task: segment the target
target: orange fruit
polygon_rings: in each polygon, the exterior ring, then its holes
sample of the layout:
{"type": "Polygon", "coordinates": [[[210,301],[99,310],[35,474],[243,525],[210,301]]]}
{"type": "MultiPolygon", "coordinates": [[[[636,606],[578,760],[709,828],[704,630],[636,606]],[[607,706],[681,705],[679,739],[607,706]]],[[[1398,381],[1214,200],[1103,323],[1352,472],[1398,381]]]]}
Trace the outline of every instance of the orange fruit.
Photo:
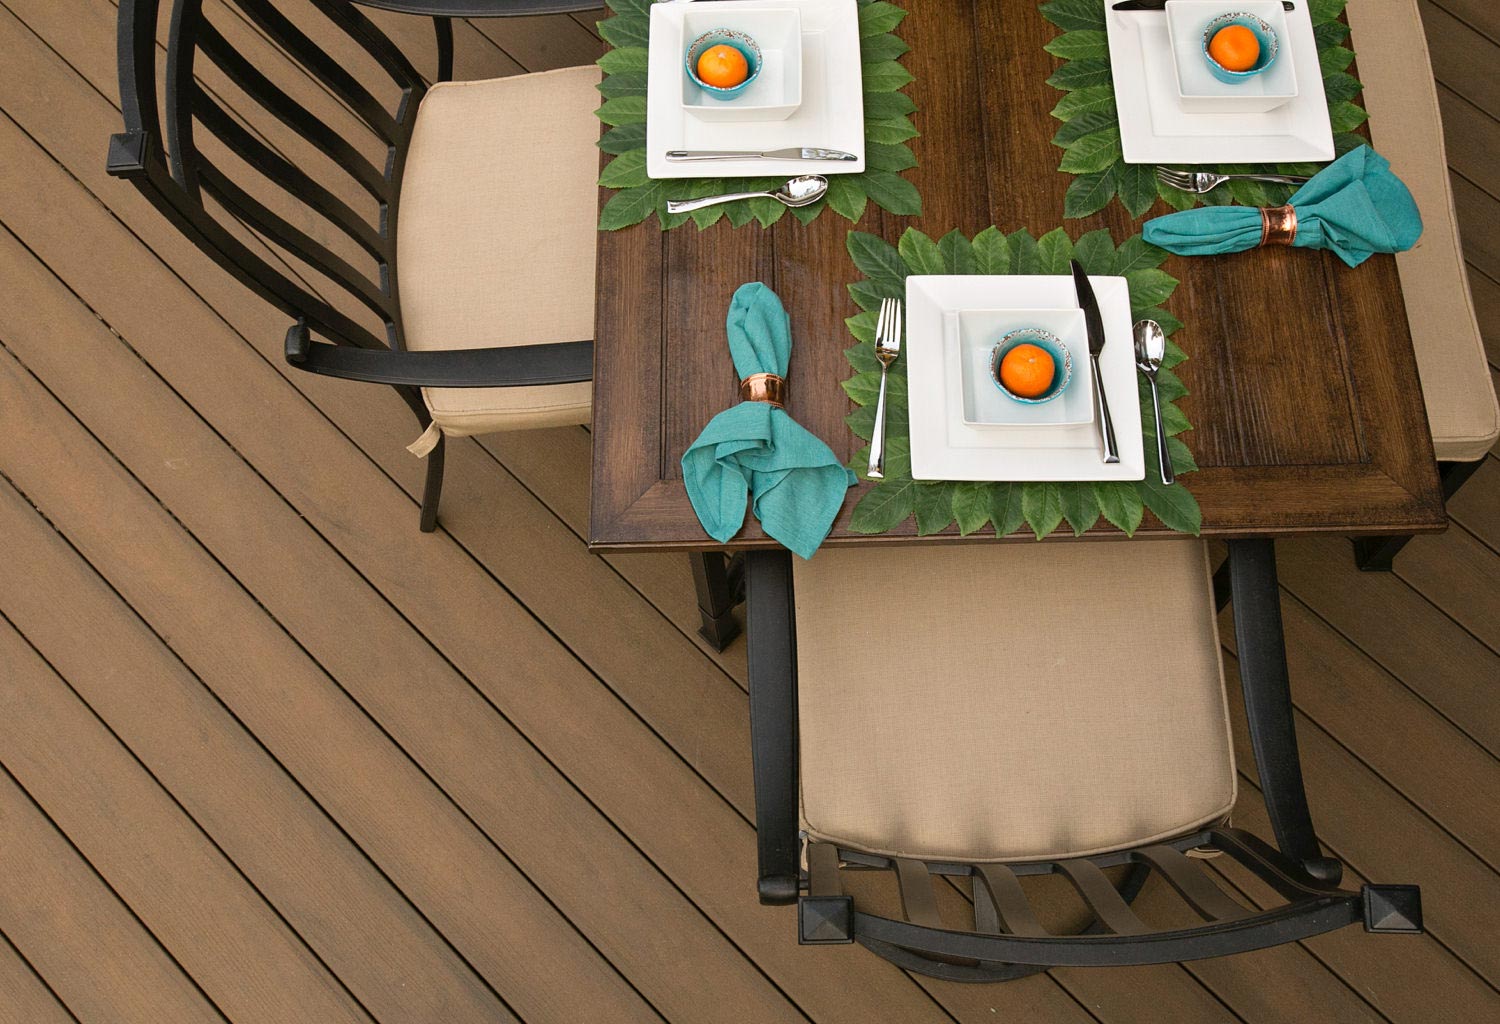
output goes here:
{"type": "Polygon", "coordinates": [[[1000,362],[1000,382],[1014,395],[1025,398],[1041,397],[1052,385],[1055,374],[1055,365],[1052,356],[1045,350],[1035,345],[1024,343],[1016,346],[1006,353],[1000,362]]]}
{"type": "Polygon", "coordinates": [[[710,47],[701,54],[697,63],[696,72],[700,80],[708,85],[720,88],[731,88],[744,82],[749,72],[747,59],[740,51],[731,46],[720,44],[710,47]]]}
{"type": "Polygon", "coordinates": [[[1209,44],[1209,56],[1227,71],[1242,72],[1252,70],[1259,60],[1261,48],[1258,38],[1252,30],[1242,25],[1229,25],[1215,33],[1209,44]]]}

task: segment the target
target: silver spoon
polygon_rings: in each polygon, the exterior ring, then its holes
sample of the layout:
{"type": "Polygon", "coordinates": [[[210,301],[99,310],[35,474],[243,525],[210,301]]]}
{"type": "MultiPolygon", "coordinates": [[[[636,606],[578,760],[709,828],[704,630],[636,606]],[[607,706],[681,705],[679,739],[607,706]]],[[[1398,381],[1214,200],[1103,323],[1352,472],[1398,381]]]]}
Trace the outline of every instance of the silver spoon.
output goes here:
{"type": "Polygon", "coordinates": [[[1137,367],[1150,383],[1154,411],[1160,475],[1164,484],[1173,484],[1175,480],[1162,415],[1157,380],[1157,376],[1165,351],[1165,335],[1159,323],[1153,320],[1141,320],[1134,325],[1134,343],[1137,367]]]}
{"type": "Polygon", "coordinates": [[[667,213],[684,213],[718,204],[758,197],[773,198],[792,208],[807,206],[822,198],[828,190],[828,180],[823,176],[814,174],[794,177],[772,192],[743,192],[686,200],[668,200],[667,213]]]}

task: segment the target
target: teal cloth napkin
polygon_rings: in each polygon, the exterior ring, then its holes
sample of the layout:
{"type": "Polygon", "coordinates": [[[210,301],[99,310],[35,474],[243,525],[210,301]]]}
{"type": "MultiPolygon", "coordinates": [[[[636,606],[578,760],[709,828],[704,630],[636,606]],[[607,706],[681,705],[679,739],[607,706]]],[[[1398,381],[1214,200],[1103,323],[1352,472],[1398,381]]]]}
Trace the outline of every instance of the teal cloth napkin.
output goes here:
{"type": "MultiPolygon", "coordinates": [[[[784,410],[763,402],[744,401],[714,417],[681,459],[685,485],[694,510],[707,533],[720,542],[728,541],[743,525],[747,498],[766,533],[802,558],[810,558],[828,534],[848,488],[857,480],[826,444],[793,420],[784,410]]],[[[758,282],[742,285],[733,296],[726,322],[729,346],[740,380],[758,372],[786,376],[791,350],[790,321],[776,293],[758,282]]]]}
{"type": "MultiPolygon", "coordinates": [[[[1367,146],[1361,146],[1335,161],[1302,186],[1290,199],[1297,215],[1297,232],[1293,246],[1333,250],[1351,267],[1357,266],[1375,252],[1398,252],[1410,250],[1422,233],[1422,221],[1417,206],[1405,184],[1389,170],[1389,162],[1367,146]]],[[[1241,206],[1201,207],[1153,219],[1144,225],[1144,240],[1180,255],[1235,253],[1258,246],[1263,226],[1259,209],[1241,206]]]]}

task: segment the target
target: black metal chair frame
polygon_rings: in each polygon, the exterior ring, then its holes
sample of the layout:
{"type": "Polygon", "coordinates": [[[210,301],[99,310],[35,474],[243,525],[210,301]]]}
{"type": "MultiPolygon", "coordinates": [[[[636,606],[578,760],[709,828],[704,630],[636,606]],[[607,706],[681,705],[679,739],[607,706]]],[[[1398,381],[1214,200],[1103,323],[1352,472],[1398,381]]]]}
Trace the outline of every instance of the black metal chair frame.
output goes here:
{"type": "Polygon", "coordinates": [[[795,620],[791,556],[784,551],[752,551],[745,556],[752,742],[759,860],[758,893],[763,904],[798,904],[799,942],[806,944],[858,942],[910,971],[958,981],[1006,981],[1055,966],[1111,966],[1182,961],[1247,951],[1301,939],[1360,921],[1371,932],[1419,933],[1423,924],[1417,886],[1365,884],[1358,892],[1339,888],[1343,865],[1322,853],[1312,824],[1297,750],[1272,541],[1231,540],[1228,560],[1216,579],[1216,596],[1233,603],[1240,672],[1253,750],[1277,848],[1231,826],[1210,828],[1167,842],[1095,857],[1013,864],[928,863],[875,856],[810,840],[799,832],[799,773],[795,620]],[[1062,874],[1076,890],[1094,920],[1078,934],[1050,934],[1039,922],[1018,879],[1039,874],[1062,874]],[[1188,851],[1221,851],[1273,888],[1287,903],[1255,913],[1228,895],[1188,851]],[[894,870],[906,920],[897,920],[862,911],[841,889],[841,870],[894,870]],[[1189,928],[1152,930],[1129,905],[1153,871],[1205,922],[1189,928]],[[932,887],[932,876],[969,876],[973,881],[974,930],[956,930],[939,917],[932,887]],[[1121,883],[1108,881],[1104,868],[1129,866],[1121,883]]]}
{"type": "MultiPolygon", "coordinates": [[[[322,375],[393,386],[424,429],[432,423],[419,389],[533,386],[589,381],[592,377],[592,340],[515,347],[413,352],[405,348],[398,289],[396,234],[402,178],[416,114],[429,84],[396,45],[349,0],[309,0],[317,9],[365,50],[401,92],[394,112],[267,0],[229,0],[290,57],[350,109],[387,150],[383,169],[377,169],[343,137],[273,83],[233,48],[202,14],[202,0],[166,0],[171,14],[161,111],[158,107],[156,29],[163,0],[120,0],[118,47],[120,91],[125,131],[111,137],[107,171],[134,184],[161,213],[221,267],[294,320],[285,337],[285,358],[293,367],[322,375]],[[272,116],[332,160],[380,205],[374,224],[299,167],[248,132],[193,79],[197,60],[209,61],[272,116]],[[195,132],[206,131],[268,181],[299,201],[349,238],[375,261],[379,280],[374,280],[254,198],[203,154],[195,142],[195,132]],[[311,267],[382,321],[384,338],[369,330],[250,248],[205,206],[205,192],[233,218],[311,267]]],[[[432,16],[437,40],[437,81],[452,80],[454,53],[452,18],[529,15],[597,9],[601,0],[423,0],[373,0],[367,6],[432,16]]],[[[444,445],[441,439],[429,456],[419,525],[424,532],[435,529],[443,475],[444,445]]]]}

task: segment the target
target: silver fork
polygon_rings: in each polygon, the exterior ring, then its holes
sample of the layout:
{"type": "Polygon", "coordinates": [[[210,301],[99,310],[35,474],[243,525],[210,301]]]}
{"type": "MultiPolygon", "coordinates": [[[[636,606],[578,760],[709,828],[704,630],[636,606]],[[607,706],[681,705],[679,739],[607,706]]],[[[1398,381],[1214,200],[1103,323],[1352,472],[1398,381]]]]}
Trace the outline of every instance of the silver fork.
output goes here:
{"type": "Polygon", "coordinates": [[[1305,176],[1268,174],[1221,174],[1209,172],[1191,172],[1162,167],[1156,167],[1156,175],[1159,180],[1170,187],[1189,193],[1204,194],[1231,180],[1248,180],[1272,183],[1299,185],[1311,180],[1305,176]]]}
{"type": "Polygon", "coordinates": [[[867,476],[872,479],[884,479],[885,424],[886,416],[887,376],[889,368],[899,355],[901,336],[901,321],[902,303],[899,299],[887,298],[882,300],[875,334],[875,353],[882,366],[881,383],[872,440],[867,476]]]}

